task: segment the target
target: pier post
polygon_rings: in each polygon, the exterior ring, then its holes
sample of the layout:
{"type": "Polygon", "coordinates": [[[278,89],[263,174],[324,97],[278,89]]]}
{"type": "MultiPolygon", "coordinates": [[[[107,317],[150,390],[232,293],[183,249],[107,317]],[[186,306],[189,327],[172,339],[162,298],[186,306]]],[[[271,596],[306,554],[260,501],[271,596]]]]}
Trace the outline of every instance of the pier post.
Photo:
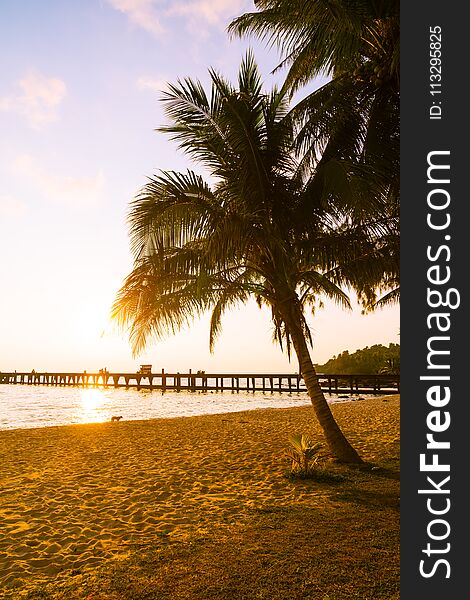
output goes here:
{"type": "Polygon", "coordinates": [[[192,374],[192,371],[190,370],[191,375],[190,376],[191,391],[193,391],[193,393],[196,389],[196,375],[192,374]]]}

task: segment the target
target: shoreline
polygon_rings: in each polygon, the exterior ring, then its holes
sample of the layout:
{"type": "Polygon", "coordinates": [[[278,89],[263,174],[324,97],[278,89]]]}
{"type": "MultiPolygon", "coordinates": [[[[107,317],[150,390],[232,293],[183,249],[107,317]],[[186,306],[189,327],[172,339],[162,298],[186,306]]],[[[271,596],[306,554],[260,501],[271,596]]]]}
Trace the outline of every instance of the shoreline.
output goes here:
{"type": "MultiPolygon", "coordinates": [[[[164,394],[158,393],[158,403],[153,408],[145,407],[147,411],[168,411],[170,414],[152,415],[146,416],[137,414],[143,409],[132,393],[129,399],[120,398],[115,406],[111,403],[105,408],[98,406],[96,413],[91,413],[92,417],[89,421],[78,420],[80,410],[79,401],[73,401],[68,405],[63,403],[61,398],[53,399],[57,404],[57,410],[63,413],[51,418],[46,424],[44,415],[39,414],[35,416],[26,414],[23,418],[30,424],[22,426],[16,423],[17,419],[10,419],[14,424],[0,423],[0,432],[21,430],[40,429],[46,429],[50,427],[61,427],[108,423],[113,415],[123,415],[122,422],[150,421],[154,420],[178,418],[229,414],[262,410],[304,407],[312,405],[308,395],[304,394],[277,392],[265,394],[256,392],[238,394],[233,392],[190,392],[186,395],[190,400],[184,405],[188,408],[181,408],[181,404],[171,403],[174,398],[184,397],[185,392],[175,392],[169,391],[164,394]],[[205,407],[196,406],[193,401],[198,401],[202,396],[212,403],[221,404],[220,411],[212,412],[213,407],[210,403],[205,407]],[[161,396],[166,396],[167,405],[161,405],[161,396]],[[258,402],[264,406],[248,406],[258,402]],[[171,414],[186,410],[187,414],[171,414]],[[198,412],[202,410],[207,410],[207,412],[198,412]]],[[[338,404],[371,400],[384,397],[391,397],[397,395],[388,392],[384,394],[349,395],[331,394],[325,394],[326,400],[330,406],[338,404]]],[[[23,411],[22,402],[28,402],[27,398],[16,401],[19,409],[23,411]]],[[[66,393],[72,392],[73,388],[55,388],[60,392],[65,389],[66,393]]],[[[106,390],[99,389],[97,393],[102,394],[105,399],[106,390]]],[[[156,393],[141,389],[139,393],[156,393]]],[[[33,387],[27,386],[27,391],[35,391],[33,387]]],[[[48,410],[54,409],[54,405],[49,405],[48,410]]],[[[111,393],[121,393],[111,389],[111,393]]],[[[88,390],[93,394],[93,387],[88,390]]]]}
{"type": "MultiPolygon", "coordinates": [[[[172,540],[184,540],[193,535],[201,535],[234,522],[243,522],[251,511],[275,504],[278,508],[294,504],[325,509],[334,508],[334,498],[324,491],[293,486],[284,476],[288,464],[282,457],[290,433],[305,432],[323,441],[310,405],[291,408],[267,408],[218,414],[6,430],[0,431],[0,453],[4,458],[0,486],[0,586],[15,589],[70,576],[128,556],[135,545],[151,545],[162,536],[172,540]]],[[[399,460],[399,395],[364,400],[333,403],[330,407],[343,430],[366,462],[388,458],[399,460]]]]}

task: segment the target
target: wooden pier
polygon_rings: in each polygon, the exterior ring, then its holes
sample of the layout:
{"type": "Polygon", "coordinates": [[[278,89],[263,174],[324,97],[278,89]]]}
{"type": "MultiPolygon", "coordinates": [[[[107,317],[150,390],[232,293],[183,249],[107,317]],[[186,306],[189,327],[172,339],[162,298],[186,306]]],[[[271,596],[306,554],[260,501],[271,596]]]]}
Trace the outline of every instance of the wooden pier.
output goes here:
{"type": "MultiPolygon", "coordinates": [[[[94,373],[83,372],[79,373],[52,373],[26,372],[0,373],[0,384],[21,385],[73,386],[111,388],[130,388],[155,390],[198,391],[230,391],[234,392],[249,391],[298,393],[307,391],[302,376],[297,374],[211,374],[200,371],[193,373],[167,373],[163,370],[159,373],[148,372],[129,373],[112,373],[105,371],[94,373]]],[[[399,393],[399,376],[379,374],[317,374],[318,380],[323,391],[332,394],[388,394],[399,393]]]]}

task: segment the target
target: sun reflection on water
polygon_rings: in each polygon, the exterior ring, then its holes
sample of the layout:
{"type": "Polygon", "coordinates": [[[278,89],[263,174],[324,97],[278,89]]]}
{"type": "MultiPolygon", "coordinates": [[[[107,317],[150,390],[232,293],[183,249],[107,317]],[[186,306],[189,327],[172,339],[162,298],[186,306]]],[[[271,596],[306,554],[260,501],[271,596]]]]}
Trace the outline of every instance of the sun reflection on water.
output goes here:
{"type": "Polygon", "coordinates": [[[105,416],[102,410],[105,401],[105,397],[102,390],[94,388],[85,388],[80,391],[81,413],[81,422],[84,423],[99,422],[103,421],[105,416]]]}

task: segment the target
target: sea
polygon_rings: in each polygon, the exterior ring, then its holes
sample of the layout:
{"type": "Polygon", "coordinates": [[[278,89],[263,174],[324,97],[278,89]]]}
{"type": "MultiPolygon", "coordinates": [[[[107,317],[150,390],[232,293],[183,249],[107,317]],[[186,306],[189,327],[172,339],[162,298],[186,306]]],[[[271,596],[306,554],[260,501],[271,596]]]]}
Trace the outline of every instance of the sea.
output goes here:
{"type": "MultiPolygon", "coordinates": [[[[225,413],[270,408],[283,408],[309,405],[310,401],[306,392],[294,393],[267,392],[257,391],[253,392],[209,391],[205,392],[169,391],[162,392],[157,390],[89,387],[60,387],[36,385],[4,384],[0,386],[0,430],[30,428],[101,422],[110,421],[112,416],[121,416],[123,420],[141,420],[225,413]]],[[[329,403],[350,401],[358,398],[326,394],[329,403]]]]}

